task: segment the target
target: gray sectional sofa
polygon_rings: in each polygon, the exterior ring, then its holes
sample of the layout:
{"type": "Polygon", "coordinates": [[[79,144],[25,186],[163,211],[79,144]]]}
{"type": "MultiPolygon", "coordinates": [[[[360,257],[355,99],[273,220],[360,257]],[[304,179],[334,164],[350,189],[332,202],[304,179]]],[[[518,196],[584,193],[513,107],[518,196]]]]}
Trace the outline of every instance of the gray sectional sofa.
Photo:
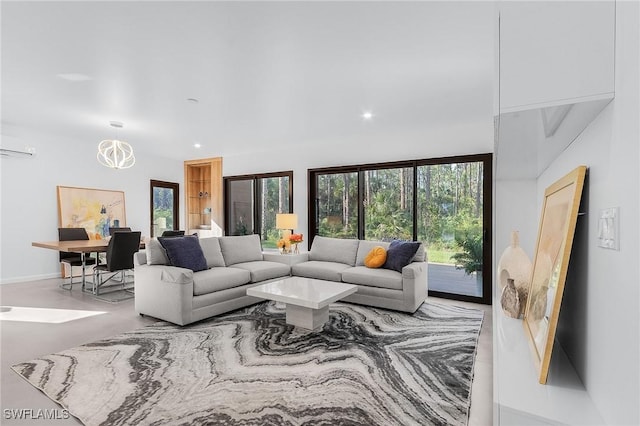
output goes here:
{"type": "Polygon", "coordinates": [[[169,261],[157,240],[148,240],[146,249],[135,254],[134,260],[135,290],[135,308],[137,313],[150,316],[180,325],[187,324],[263,301],[246,295],[246,288],[290,275],[290,266],[277,262],[264,261],[262,253],[259,235],[238,236],[203,238],[199,241],[209,269],[197,272],[184,268],[169,265],[169,261]]]}
{"type": "Polygon", "coordinates": [[[426,298],[428,289],[426,252],[422,243],[412,261],[399,272],[382,268],[371,269],[364,265],[364,260],[367,254],[376,246],[381,246],[387,249],[390,243],[385,242],[332,238],[316,236],[308,255],[308,261],[299,263],[292,266],[292,275],[341,282],[358,285],[358,292],[341,300],[349,302],[414,313],[426,298]]]}
{"type": "Polygon", "coordinates": [[[333,281],[340,281],[358,285],[358,292],[343,300],[350,302],[409,312],[414,312],[427,297],[427,266],[424,246],[420,246],[411,263],[404,267],[401,272],[385,269],[371,269],[364,266],[364,257],[377,244],[388,248],[389,243],[316,237],[309,252],[295,258],[301,262],[291,265],[290,258],[284,255],[263,255],[259,235],[204,238],[199,240],[208,270],[195,271],[171,265],[160,243],[153,239],[147,242],[146,250],[135,254],[135,308],[137,313],[150,316],[177,324],[184,325],[263,301],[246,295],[247,288],[293,275],[333,281]]]}

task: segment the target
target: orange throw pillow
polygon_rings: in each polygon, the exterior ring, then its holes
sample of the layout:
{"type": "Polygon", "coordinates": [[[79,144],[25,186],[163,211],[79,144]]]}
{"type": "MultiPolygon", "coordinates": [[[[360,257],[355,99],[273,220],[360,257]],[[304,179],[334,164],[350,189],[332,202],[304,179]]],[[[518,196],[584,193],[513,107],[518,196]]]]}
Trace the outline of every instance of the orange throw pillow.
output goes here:
{"type": "Polygon", "coordinates": [[[387,257],[387,253],[385,249],[380,246],[376,246],[368,253],[364,260],[365,266],[369,268],[380,268],[385,262],[387,257]]]}

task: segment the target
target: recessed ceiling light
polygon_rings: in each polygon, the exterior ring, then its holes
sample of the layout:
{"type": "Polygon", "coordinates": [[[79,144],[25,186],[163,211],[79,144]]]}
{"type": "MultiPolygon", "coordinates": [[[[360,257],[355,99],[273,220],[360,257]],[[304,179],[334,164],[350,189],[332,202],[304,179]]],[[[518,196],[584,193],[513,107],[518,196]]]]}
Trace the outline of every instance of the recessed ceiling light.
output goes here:
{"type": "Polygon", "coordinates": [[[187,101],[191,103],[199,103],[199,100],[195,98],[187,98],[187,101]]]}
{"type": "Polygon", "coordinates": [[[196,148],[200,148],[201,146],[201,144],[199,143],[195,143],[193,146],[196,148]]]}
{"type": "Polygon", "coordinates": [[[361,115],[362,119],[366,121],[371,121],[374,115],[373,114],[371,111],[364,111],[361,115]]]}
{"type": "Polygon", "coordinates": [[[73,82],[77,82],[88,81],[93,80],[93,78],[87,75],[79,73],[60,73],[62,74],[57,74],[57,77],[65,80],[73,82]]]}

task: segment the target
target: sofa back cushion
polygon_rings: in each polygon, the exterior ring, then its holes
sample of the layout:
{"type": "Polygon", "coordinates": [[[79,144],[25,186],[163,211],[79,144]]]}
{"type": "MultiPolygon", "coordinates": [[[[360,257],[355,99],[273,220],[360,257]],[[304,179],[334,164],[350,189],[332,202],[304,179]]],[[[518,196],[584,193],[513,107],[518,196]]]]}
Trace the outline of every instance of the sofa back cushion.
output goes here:
{"type": "Polygon", "coordinates": [[[379,246],[383,247],[386,251],[388,249],[390,242],[371,241],[365,240],[360,240],[357,253],[356,262],[355,266],[365,266],[364,261],[366,257],[374,247],[379,246]]]}
{"type": "Polygon", "coordinates": [[[427,257],[425,247],[423,243],[420,243],[420,246],[419,246],[413,259],[412,258],[412,262],[425,262],[427,261],[427,257]]]}
{"type": "Polygon", "coordinates": [[[359,240],[349,239],[342,239],[318,236],[315,236],[309,255],[309,261],[325,261],[341,263],[351,266],[355,266],[357,252],[359,244],[359,240]]]}
{"type": "Polygon", "coordinates": [[[259,261],[263,260],[260,236],[256,234],[240,236],[227,236],[218,238],[224,260],[226,266],[228,266],[239,263],[254,261],[259,261]]]}
{"type": "Polygon", "coordinates": [[[207,262],[207,268],[218,267],[222,267],[226,266],[222,253],[218,237],[208,237],[206,238],[200,238],[199,241],[205,258],[207,262]]]}
{"type": "Polygon", "coordinates": [[[169,260],[166,253],[164,248],[156,238],[152,238],[145,242],[146,262],[149,265],[169,265],[169,260]]]}

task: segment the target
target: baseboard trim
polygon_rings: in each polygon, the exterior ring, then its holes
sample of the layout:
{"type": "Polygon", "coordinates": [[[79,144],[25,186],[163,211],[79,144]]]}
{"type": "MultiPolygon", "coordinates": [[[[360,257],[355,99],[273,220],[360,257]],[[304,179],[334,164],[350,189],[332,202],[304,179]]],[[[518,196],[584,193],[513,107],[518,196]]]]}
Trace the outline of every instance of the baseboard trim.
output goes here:
{"type": "Polygon", "coordinates": [[[60,272],[53,273],[34,275],[0,279],[0,285],[17,283],[33,281],[56,278],[60,278],[60,272]]]}

